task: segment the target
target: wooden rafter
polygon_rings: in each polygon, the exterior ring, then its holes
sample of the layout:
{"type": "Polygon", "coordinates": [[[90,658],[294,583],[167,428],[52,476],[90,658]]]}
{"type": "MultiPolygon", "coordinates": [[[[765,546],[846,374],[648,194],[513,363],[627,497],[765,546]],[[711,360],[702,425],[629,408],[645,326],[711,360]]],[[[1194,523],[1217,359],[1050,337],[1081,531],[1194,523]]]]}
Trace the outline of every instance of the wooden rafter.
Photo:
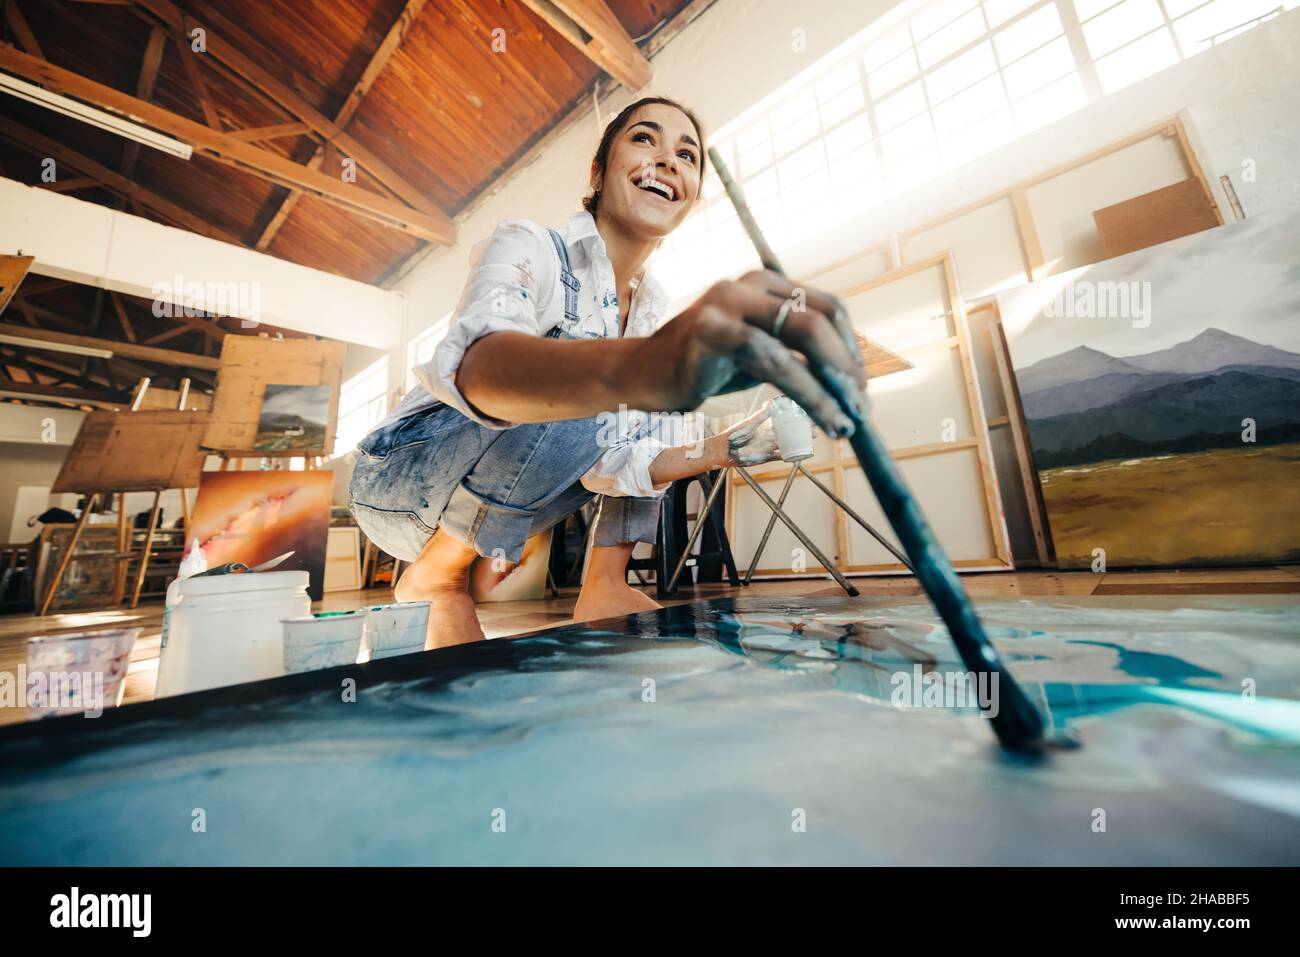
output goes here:
{"type": "Polygon", "coordinates": [[[299,188],[324,201],[418,237],[436,242],[455,242],[456,226],[444,213],[431,214],[412,209],[326,175],[304,168],[281,156],[240,141],[218,131],[20,51],[11,46],[0,44],[0,67],[57,92],[82,99],[175,136],[210,158],[280,185],[299,188]]]}
{"type": "Polygon", "coordinates": [[[524,0],[530,8],[599,67],[633,92],[643,89],[653,79],[653,67],[603,0],[524,0]]]}
{"type": "Polygon", "coordinates": [[[87,188],[96,187],[101,185],[98,181],[91,177],[82,176],[69,179],[60,180],[50,183],[40,183],[35,185],[52,192],[67,193],[87,188]]]}
{"type": "Polygon", "coordinates": [[[68,388],[53,384],[29,384],[14,382],[0,384],[0,392],[15,393],[28,396],[34,399],[44,399],[80,403],[100,404],[110,406],[123,406],[129,404],[129,396],[119,393],[96,389],[68,388]]]}
{"type": "Polygon", "coordinates": [[[219,116],[208,92],[206,84],[194,55],[188,36],[182,27],[171,27],[170,33],[176,49],[195,95],[199,102],[208,126],[219,131],[224,129],[219,116]]]}
{"type": "MultiPolygon", "coordinates": [[[[136,96],[146,101],[151,99],[160,67],[166,39],[164,33],[157,28],[153,28],[145,49],[136,88],[136,96]]],[[[122,175],[128,179],[132,178],[141,145],[134,141],[128,141],[124,146],[120,168],[122,175]]]]}
{"type": "Polygon", "coordinates": [[[40,46],[26,21],[16,0],[4,0],[5,17],[13,31],[15,36],[23,50],[32,55],[44,59],[44,55],[40,46]]]}
{"type": "Polygon", "coordinates": [[[310,129],[306,124],[299,121],[229,131],[228,135],[236,139],[246,142],[257,142],[306,135],[310,133],[310,129]]]}
{"type": "MultiPolygon", "coordinates": [[[[142,345],[81,335],[68,334],[45,329],[34,329],[0,322],[0,333],[53,343],[109,350],[116,356],[141,359],[166,365],[215,371],[219,366],[219,360],[205,356],[142,345]]],[[[42,310],[32,309],[39,315],[42,310]]]]}
{"type": "Polygon", "coordinates": [[[109,296],[122,331],[127,341],[132,343],[137,342],[138,338],[127,314],[126,309],[121,297],[118,293],[110,291],[109,296]]]}
{"type": "Polygon", "coordinates": [[[51,278],[38,279],[29,278],[22,286],[18,294],[24,298],[39,295],[65,287],[72,284],[67,280],[51,278]]]}
{"type": "MultiPolygon", "coordinates": [[[[334,118],[334,124],[340,129],[346,128],[371,87],[385,69],[409,28],[426,4],[426,0],[408,0],[351,90],[334,118]]],[[[302,195],[301,191],[291,190],[284,198],[260,234],[253,248],[265,252],[302,195]]],[[[307,164],[308,168],[318,169],[328,161],[327,170],[334,167],[331,155],[336,139],[326,139],[325,143],[319,144],[307,164]]]]}
{"type": "Polygon", "coordinates": [[[193,333],[202,333],[202,330],[182,324],[163,331],[144,340],[142,344],[147,345],[154,346],[178,337],[182,335],[187,335],[193,333]]]}
{"type": "Polygon", "coordinates": [[[61,144],[47,136],[5,117],[0,116],[0,135],[40,156],[48,156],[97,180],[105,187],[133,201],[194,232],[237,245],[244,245],[241,238],[218,227],[187,209],[135,183],[123,175],[61,144]]]}
{"type": "MultiPolygon", "coordinates": [[[[206,42],[208,54],[249,85],[250,89],[304,123],[321,138],[335,142],[347,155],[352,157],[380,183],[413,208],[432,217],[445,217],[418,188],[411,184],[362,144],[346,133],[337,122],[332,121],[259,63],[242,52],[216,29],[207,28],[206,42]]],[[[136,10],[148,18],[171,27],[181,27],[187,22],[185,15],[171,0],[138,0],[136,10]]],[[[454,228],[450,239],[431,238],[436,242],[454,242],[454,228]]]]}

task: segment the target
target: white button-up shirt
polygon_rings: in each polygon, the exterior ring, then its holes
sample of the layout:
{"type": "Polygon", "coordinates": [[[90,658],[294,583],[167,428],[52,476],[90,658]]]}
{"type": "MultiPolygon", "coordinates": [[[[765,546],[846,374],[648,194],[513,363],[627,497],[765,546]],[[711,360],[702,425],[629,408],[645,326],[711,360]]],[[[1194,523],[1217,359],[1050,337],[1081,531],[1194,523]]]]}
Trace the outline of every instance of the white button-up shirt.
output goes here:
{"type": "MultiPolygon", "coordinates": [[[[592,216],[584,210],[575,214],[561,232],[569,253],[571,271],[580,283],[576,324],[565,321],[565,292],[558,253],[547,230],[528,220],[506,220],[471,253],[471,274],[447,331],[430,361],[413,369],[419,383],[376,429],[442,401],[487,428],[506,429],[514,424],[482,415],[468,403],[455,385],[455,376],[467,348],[482,336],[499,331],[519,332],[541,337],[558,327],[572,338],[620,338],[620,315],[614,271],[592,216]]],[[[599,460],[582,478],[583,485],[596,494],[649,497],[662,493],[670,483],[653,484],[649,466],[663,449],[681,444],[682,429],[679,416],[610,410],[607,427],[600,430],[597,440],[609,443],[599,460]]],[[[635,287],[624,337],[646,337],[663,323],[670,300],[660,285],[647,273],[635,287]]]]}

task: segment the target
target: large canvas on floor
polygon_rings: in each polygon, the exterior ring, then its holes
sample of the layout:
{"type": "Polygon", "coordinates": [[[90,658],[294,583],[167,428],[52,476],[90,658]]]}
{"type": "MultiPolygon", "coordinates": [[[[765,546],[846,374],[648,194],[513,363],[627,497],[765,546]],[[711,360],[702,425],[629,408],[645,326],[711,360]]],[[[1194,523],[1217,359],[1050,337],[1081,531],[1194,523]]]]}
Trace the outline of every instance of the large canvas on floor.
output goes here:
{"type": "Polygon", "coordinates": [[[334,473],[326,471],[282,471],[210,472],[202,473],[186,553],[197,538],[209,568],[230,562],[242,562],[251,568],[292,550],[293,554],[275,570],[306,570],[309,574],[309,594],[314,601],[322,598],[334,473]]]}
{"type": "Polygon", "coordinates": [[[1300,260],[1300,213],[1276,212],[1179,239],[997,294],[1059,562],[1063,568],[1264,563],[1300,560],[1300,260]]]}

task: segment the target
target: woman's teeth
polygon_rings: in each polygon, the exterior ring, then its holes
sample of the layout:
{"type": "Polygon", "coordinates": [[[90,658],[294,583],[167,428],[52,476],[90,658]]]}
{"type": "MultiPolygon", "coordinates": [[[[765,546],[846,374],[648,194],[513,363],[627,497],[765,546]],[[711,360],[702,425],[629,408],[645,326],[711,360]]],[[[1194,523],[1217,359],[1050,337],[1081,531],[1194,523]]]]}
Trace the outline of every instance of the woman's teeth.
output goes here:
{"type": "Polygon", "coordinates": [[[671,185],[648,176],[642,179],[638,184],[641,189],[655,192],[670,201],[675,201],[675,191],[671,185]]]}

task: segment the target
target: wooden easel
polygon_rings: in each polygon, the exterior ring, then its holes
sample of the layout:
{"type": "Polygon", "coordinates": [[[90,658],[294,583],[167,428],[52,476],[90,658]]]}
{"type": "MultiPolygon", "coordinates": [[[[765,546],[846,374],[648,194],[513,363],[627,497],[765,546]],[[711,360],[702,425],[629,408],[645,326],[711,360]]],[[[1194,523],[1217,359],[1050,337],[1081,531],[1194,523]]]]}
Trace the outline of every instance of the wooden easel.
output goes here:
{"type": "Polygon", "coordinates": [[[97,411],[87,414],[51,491],[83,494],[85,506],[37,611],[38,616],[47,614],[101,494],[119,494],[118,549],[113,559],[119,563],[113,603],[119,604],[125,592],[126,563],[138,556],[127,549],[129,532],[125,515],[126,492],[154,492],[154,496],[130,606],[137,607],[155,539],[162,492],[170,488],[180,488],[187,531],[189,518],[188,488],[196,487],[204,458],[198,446],[209,420],[207,411],[139,410],[148,385],[146,380],[138,389],[132,412],[97,411]]]}

